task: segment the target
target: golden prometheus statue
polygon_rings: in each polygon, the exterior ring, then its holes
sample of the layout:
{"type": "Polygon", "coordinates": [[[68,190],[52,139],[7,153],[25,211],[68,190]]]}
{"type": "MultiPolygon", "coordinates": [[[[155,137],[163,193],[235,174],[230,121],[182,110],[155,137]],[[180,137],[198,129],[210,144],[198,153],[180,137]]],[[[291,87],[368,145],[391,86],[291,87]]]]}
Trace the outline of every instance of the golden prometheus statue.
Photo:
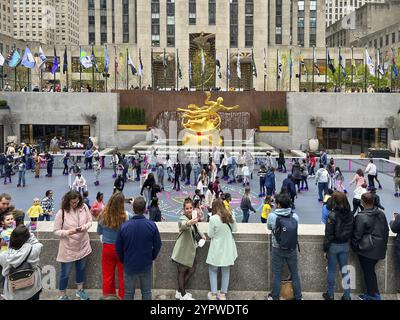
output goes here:
{"type": "Polygon", "coordinates": [[[207,97],[205,101],[204,106],[200,107],[195,104],[191,104],[187,106],[187,109],[178,108],[177,111],[183,112],[182,119],[182,125],[186,131],[182,141],[183,145],[191,145],[220,146],[222,143],[219,133],[221,129],[221,118],[218,112],[221,111],[231,111],[239,108],[239,106],[227,107],[223,105],[223,97],[218,97],[216,101],[211,101],[211,92],[205,92],[207,97]]]}

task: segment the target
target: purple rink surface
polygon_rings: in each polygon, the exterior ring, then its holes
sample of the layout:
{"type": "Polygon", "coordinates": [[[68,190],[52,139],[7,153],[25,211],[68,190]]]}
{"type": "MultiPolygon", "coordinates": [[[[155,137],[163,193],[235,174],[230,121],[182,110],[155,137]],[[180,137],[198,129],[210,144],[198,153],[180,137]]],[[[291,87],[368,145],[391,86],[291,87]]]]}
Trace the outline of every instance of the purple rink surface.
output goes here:
{"type": "MultiPolygon", "coordinates": [[[[12,196],[12,204],[26,212],[32,204],[35,197],[43,198],[46,191],[50,189],[54,191],[55,205],[57,211],[60,206],[62,197],[68,190],[68,176],[62,176],[62,169],[54,169],[52,178],[45,177],[46,170],[42,170],[40,179],[35,179],[32,172],[26,172],[26,188],[17,187],[18,175],[12,176],[12,184],[3,185],[3,179],[0,180],[0,193],[5,192],[12,196]]],[[[301,192],[295,201],[296,211],[300,218],[300,224],[321,224],[321,210],[322,206],[318,201],[317,189],[314,178],[308,177],[309,191],[301,192]]],[[[173,185],[164,178],[165,182],[165,191],[159,194],[161,211],[166,221],[177,221],[182,211],[183,199],[194,194],[195,186],[185,186],[181,181],[181,192],[172,191],[173,185]]],[[[393,164],[389,164],[388,173],[379,172],[379,176],[383,189],[377,191],[388,219],[392,218],[393,212],[400,212],[400,198],[395,198],[392,173],[393,164]]],[[[82,171],[88,185],[90,204],[95,200],[97,192],[102,191],[106,202],[112,193],[114,180],[110,169],[105,169],[100,173],[100,186],[94,186],[94,174],[92,170],[82,171]]],[[[242,212],[240,208],[240,202],[244,189],[243,185],[238,183],[229,185],[222,181],[222,191],[232,193],[232,201],[231,206],[238,222],[242,222],[242,212]]],[[[259,167],[257,166],[250,184],[252,195],[252,204],[258,213],[250,213],[249,223],[259,223],[262,206],[262,199],[258,197],[259,189],[259,180],[256,173],[259,167]]],[[[136,197],[140,195],[139,182],[133,181],[125,183],[124,193],[126,197],[136,197]]],[[[344,184],[348,191],[349,201],[352,207],[352,202],[354,186],[347,187],[355,173],[344,172],[345,179],[344,184]]],[[[276,172],[277,190],[280,190],[282,182],[287,174],[276,172]]],[[[365,168],[365,159],[360,165],[365,168]]],[[[355,170],[356,166],[352,164],[351,171],[355,170]]],[[[128,204],[126,209],[132,211],[128,204]]]]}

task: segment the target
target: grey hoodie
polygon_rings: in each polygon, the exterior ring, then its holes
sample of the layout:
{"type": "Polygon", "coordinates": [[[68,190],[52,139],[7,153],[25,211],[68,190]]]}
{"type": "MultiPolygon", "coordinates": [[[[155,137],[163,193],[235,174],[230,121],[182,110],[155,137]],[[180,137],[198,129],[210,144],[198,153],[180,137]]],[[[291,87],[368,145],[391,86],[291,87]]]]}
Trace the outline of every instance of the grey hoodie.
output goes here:
{"type": "MultiPolygon", "coordinates": [[[[268,217],[267,222],[267,228],[270,230],[274,230],[276,222],[277,216],[289,216],[291,212],[292,208],[283,208],[279,209],[275,209],[273,212],[272,211],[268,217]]],[[[272,246],[279,249],[279,245],[274,235],[272,233],[272,246]]],[[[293,213],[293,217],[297,222],[299,221],[298,217],[296,213],[293,213]]]]}
{"type": "Polygon", "coordinates": [[[3,295],[6,300],[27,300],[33,296],[42,289],[41,278],[41,271],[39,265],[41,249],[43,245],[35,238],[32,232],[30,237],[19,250],[10,249],[0,254],[0,265],[3,267],[2,274],[5,278],[4,289],[3,295]],[[11,267],[16,267],[20,265],[28,255],[32,247],[32,250],[27,261],[29,263],[35,268],[35,282],[33,286],[26,288],[13,291],[9,286],[8,277],[11,267]]]}

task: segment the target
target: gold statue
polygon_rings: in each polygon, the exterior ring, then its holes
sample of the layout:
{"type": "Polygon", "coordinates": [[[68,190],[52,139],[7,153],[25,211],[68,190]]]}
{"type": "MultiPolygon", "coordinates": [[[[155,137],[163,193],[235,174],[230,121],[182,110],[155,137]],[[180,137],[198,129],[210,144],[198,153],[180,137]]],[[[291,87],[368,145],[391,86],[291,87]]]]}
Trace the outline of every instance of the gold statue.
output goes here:
{"type": "Polygon", "coordinates": [[[215,134],[215,130],[220,130],[221,118],[218,112],[221,111],[231,111],[239,108],[239,106],[227,107],[223,105],[223,97],[218,97],[216,101],[211,101],[211,92],[206,92],[205,106],[200,107],[195,104],[191,104],[185,109],[178,108],[177,111],[184,112],[182,119],[182,126],[190,132],[191,131],[194,133],[186,133],[182,143],[186,144],[195,140],[199,145],[204,139],[208,139],[211,144],[220,144],[220,141],[213,143],[212,134],[215,134]]]}

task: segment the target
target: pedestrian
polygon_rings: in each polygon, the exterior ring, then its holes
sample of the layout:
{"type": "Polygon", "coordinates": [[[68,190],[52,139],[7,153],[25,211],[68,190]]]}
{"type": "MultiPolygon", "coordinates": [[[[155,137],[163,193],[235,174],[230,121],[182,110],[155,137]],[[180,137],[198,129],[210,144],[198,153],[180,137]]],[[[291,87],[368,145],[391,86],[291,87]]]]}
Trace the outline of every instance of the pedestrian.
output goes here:
{"type": "Polygon", "coordinates": [[[341,192],[334,192],[331,198],[332,199],[331,210],[328,216],[327,222],[325,226],[325,235],[323,245],[324,256],[327,261],[328,267],[328,274],[327,278],[328,290],[323,295],[324,300],[334,300],[334,292],[336,269],[338,262],[342,277],[342,286],[345,286],[342,300],[351,300],[350,293],[350,286],[348,277],[349,271],[347,267],[350,248],[350,242],[353,230],[353,215],[350,208],[350,205],[345,194],[341,192]]]}
{"type": "Polygon", "coordinates": [[[87,191],[83,191],[82,196],[84,204],[86,204],[86,205],[89,209],[90,211],[91,207],[89,197],[89,192],[87,191]]]}
{"type": "Polygon", "coordinates": [[[215,198],[218,198],[222,192],[220,183],[219,178],[218,176],[217,176],[213,184],[213,189],[215,194],[215,198]]]}
{"type": "Polygon", "coordinates": [[[230,193],[225,193],[223,196],[223,202],[226,209],[232,214],[232,210],[230,206],[230,202],[232,201],[232,197],[230,193]]]}
{"type": "Polygon", "coordinates": [[[76,279],[77,289],[75,296],[81,300],[88,300],[89,298],[83,288],[85,280],[85,270],[87,258],[92,251],[88,231],[92,224],[92,217],[88,208],[83,202],[83,198],[79,192],[73,190],[66,193],[62,200],[61,209],[57,212],[54,223],[54,234],[60,238],[58,253],[56,260],[61,263],[61,271],[59,283],[60,296],[57,300],[69,300],[66,291],[71,270],[74,265],[76,270],[76,279]]]}
{"type": "Polygon", "coordinates": [[[331,158],[329,163],[326,168],[328,172],[330,177],[328,189],[329,188],[333,190],[335,189],[335,182],[334,178],[335,174],[335,165],[334,160],[335,159],[331,158]]]}
{"type": "Polygon", "coordinates": [[[236,178],[235,174],[237,167],[237,163],[235,157],[232,155],[231,154],[228,158],[228,179],[231,178],[228,182],[228,184],[231,184],[236,183],[236,178]]]}
{"type": "Polygon", "coordinates": [[[271,154],[271,152],[267,151],[266,156],[266,160],[265,165],[267,169],[274,168],[275,168],[275,161],[271,154]]]}
{"type": "Polygon", "coordinates": [[[353,210],[352,212],[354,216],[358,211],[359,207],[362,211],[363,209],[361,202],[362,195],[368,192],[367,189],[367,185],[365,182],[363,185],[359,186],[354,190],[353,205],[353,210]]]}
{"type": "Polygon", "coordinates": [[[364,209],[355,218],[353,235],[352,236],[351,245],[353,250],[358,256],[361,267],[363,271],[366,292],[358,297],[362,300],[381,300],[375,271],[375,267],[379,260],[385,259],[389,234],[388,223],[384,212],[375,207],[374,206],[374,196],[370,193],[364,193],[361,198],[361,202],[364,209]]]}
{"type": "Polygon", "coordinates": [[[260,190],[259,197],[263,197],[266,195],[265,178],[267,174],[267,170],[264,164],[262,164],[258,172],[259,180],[260,190]]]}
{"type": "Polygon", "coordinates": [[[79,192],[80,193],[82,193],[87,190],[87,188],[86,179],[82,176],[83,175],[79,172],[75,178],[75,179],[72,185],[72,189],[79,192]]]}
{"type": "Polygon", "coordinates": [[[320,154],[320,164],[321,164],[325,167],[326,167],[328,163],[327,162],[327,155],[326,150],[322,150],[320,154]]]}
{"type": "Polygon", "coordinates": [[[101,167],[100,158],[98,157],[94,157],[94,160],[92,165],[94,172],[95,176],[95,180],[94,185],[97,186],[99,185],[99,178],[101,171],[101,167]]]}
{"type": "Polygon", "coordinates": [[[255,162],[254,158],[250,151],[246,151],[244,156],[245,162],[246,165],[248,166],[250,174],[250,179],[253,179],[253,174],[255,162]]]}
{"type": "Polygon", "coordinates": [[[161,222],[163,219],[160,208],[159,207],[159,199],[156,197],[154,197],[151,202],[150,208],[149,211],[149,219],[155,222],[161,222]]]}
{"type": "Polygon", "coordinates": [[[118,274],[118,295],[122,300],[124,297],[124,267],[122,263],[119,259],[116,250],[116,242],[118,231],[122,224],[129,220],[131,217],[124,207],[125,198],[122,192],[115,192],[110,198],[108,202],[98,217],[97,233],[101,236],[102,248],[102,289],[103,295],[116,295],[115,276],[116,270],[118,274]]]}
{"type": "Polygon", "coordinates": [[[269,214],[267,221],[267,228],[272,231],[272,291],[268,296],[268,300],[280,300],[281,282],[283,268],[285,261],[288,266],[293,284],[293,292],[296,300],[302,300],[301,284],[298,269],[298,260],[297,251],[298,243],[297,239],[298,223],[298,217],[296,213],[292,213],[291,205],[291,201],[288,195],[283,193],[284,194],[279,194],[275,197],[276,209],[269,214]]]}
{"type": "Polygon", "coordinates": [[[11,183],[12,168],[12,164],[11,162],[7,160],[4,167],[4,184],[7,184],[7,180],[11,183]]]}
{"type": "MultiPolygon", "coordinates": [[[[397,272],[400,272],[400,217],[399,213],[395,212],[394,214],[393,212],[393,217],[390,222],[389,224],[390,228],[393,233],[396,233],[395,246],[397,272]]],[[[398,288],[397,293],[400,293],[400,291],[398,288]]]]}
{"type": "Polygon", "coordinates": [[[4,167],[6,163],[6,157],[4,153],[0,153],[0,178],[3,178],[4,176],[4,167]]]}
{"type": "Polygon", "coordinates": [[[394,195],[395,197],[399,197],[400,195],[400,165],[396,165],[394,169],[394,178],[393,176],[394,183],[394,187],[395,191],[394,195]]]}
{"type": "Polygon", "coordinates": [[[175,298],[181,300],[194,300],[192,296],[186,289],[191,278],[196,270],[196,257],[197,249],[199,246],[199,240],[202,239],[204,244],[206,238],[198,229],[198,217],[192,217],[193,207],[193,201],[189,198],[185,198],[183,206],[183,213],[180,217],[178,224],[179,230],[179,234],[173,250],[171,258],[177,265],[178,279],[178,289],[175,294],[175,298]]]}
{"type": "Polygon", "coordinates": [[[292,176],[297,187],[297,192],[300,193],[300,184],[302,180],[301,170],[300,165],[298,161],[298,159],[293,159],[292,172],[292,176]]]}
{"type": "Polygon", "coordinates": [[[45,194],[45,197],[42,199],[40,204],[43,210],[43,214],[39,216],[39,221],[45,221],[43,220],[49,221],[51,220],[51,216],[52,217],[55,210],[54,203],[53,195],[53,191],[51,190],[47,190],[45,194]]]}
{"type": "Polygon", "coordinates": [[[88,148],[84,153],[85,161],[84,159],[85,166],[84,170],[92,169],[92,160],[93,152],[91,148],[88,148]]]}
{"type": "Polygon", "coordinates": [[[270,168],[267,173],[265,177],[265,181],[266,195],[271,196],[275,194],[276,188],[276,183],[275,170],[274,168],[270,168]]]}
{"type": "MultiPolygon", "coordinates": [[[[205,197],[204,205],[207,210],[208,214],[207,215],[207,221],[209,221],[209,217],[211,216],[212,206],[213,203],[216,198],[216,194],[213,187],[213,183],[210,182],[208,185],[208,188],[206,192],[205,197]]],[[[214,183],[215,185],[215,180],[214,183]]]]}
{"type": "Polygon", "coordinates": [[[136,280],[140,280],[140,287],[143,300],[152,300],[152,263],[156,258],[161,248],[161,238],[157,227],[155,223],[145,218],[144,214],[146,203],[143,197],[136,197],[133,203],[133,209],[135,216],[130,220],[124,223],[120,228],[117,235],[116,246],[117,255],[124,266],[124,287],[125,291],[124,300],[134,300],[135,284],[136,280]]]}
{"type": "Polygon", "coordinates": [[[113,168],[113,178],[116,178],[117,176],[117,174],[116,169],[119,162],[119,158],[116,151],[115,150],[112,154],[111,160],[111,164],[113,168]]]}
{"type": "Polygon", "coordinates": [[[243,197],[242,196],[240,207],[243,213],[243,216],[242,223],[248,223],[249,217],[249,211],[253,211],[255,213],[256,211],[253,207],[251,203],[250,194],[251,191],[250,187],[246,187],[245,190],[243,197]]]}
{"type": "Polygon", "coordinates": [[[156,183],[153,173],[149,173],[149,174],[142,187],[140,193],[141,196],[143,196],[143,192],[146,202],[146,208],[147,210],[150,206],[151,201],[152,197],[152,190],[154,186],[156,183]]]}
{"type": "Polygon", "coordinates": [[[35,167],[35,178],[39,178],[40,176],[40,167],[41,163],[43,160],[43,159],[37,151],[34,157],[35,167]]]}
{"type": "Polygon", "coordinates": [[[221,168],[223,172],[223,176],[222,179],[224,180],[228,180],[228,170],[227,172],[228,164],[228,158],[226,153],[224,153],[221,161],[220,168],[221,168]]]}
{"type": "Polygon", "coordinates": [[[1,214],[0,217],[0,225],[1,229],[0,236],[0,244],[1,252],[5,252],[8,250],[10,241],[11,235],[16,226],[15,217],[14,219],[13,211],[10,209],[1,214]]]}
{"type": "Polygon", "coordinates": [[[209,180],[210,182],[214,182],[217,175],[218,169],[216,163],[211,159],[210,158],[209,166],[210,176],[209,180]]]}
{"type": "Polygon", "coordinates": [[[96,200],[93,203],[90,209],[90,211],[92,215],[92,219],[95,221],[96,221],[105,207],[104,198],[104,196],[102,192],[98,192],[96,196],[96,200]]]}
{"type": "Polygon", "coordinates": [[[0,264],[2,268],[2,275],[5,277],[4,290],[2,295],[5,300],[39,300],[42,289],[42,274],[40,266],[39,268],[41,250],[43,246],[37,239],[34,234],[30,233],[28,229],[25,225],[18,225],[11,234],[9,247],[6,253],[0,255],[0,264]],[[14,290],[13,285],[10,281],[10,276],[16,271],[20,271],[20,267],[24,262],[28,263],[29,271],[32,272],[32,278],[28,279],[24,277],[23,280],[28,280],[32,279],[32,282],[26,282],[32,285],[24,285],[21,288],[14,290]]]}
{"type": "Polygon", "coordinates": [[[324,197],[322,208],[321,222],[324,224],[328,223],[327,222],[328,216],[330,212],[332,209],[332,199],[331,199],[334,192],[332,189],[328,189],[328,192],[324,197]]]}
{"type": "Polygon", "coordinates": [[[272,197],[270,196],[266,196],[264,200],[264,202],[261,214],[261,221],[263,224],[267,223],[267,219],[271,211],[272,199],[272,197]]]}
{"type": "Polygon", "coordinates": [[[54,162],[54,156],[47,151],[45,154],[45,158],[47,165],[47,172],[46,177],[52,177],[52,174],[54,162]]]}
{"type": "Polygon", "coordinates": [[[292,204],[292,206],[294,206],[294,202],[296,195],[297,197],[296,188],[291,174],[288,174],[287,178],[283,180],[281,189],[281,193],[284,193],[288,194],[291,200],[292,204]]]}
{"type": "Polygon", "coordinates": [[[30,218],[31,224],[30,222],[30,227],[32,231],[35,231],[37,227],[37,222],[40,215],[43,215],[44,211],[40,204],[40,199],[36,197],[36,198],[33,199],[33,205],[28,209],[27,214],[30,218]]]}
{"type": "Polygon", "coordinates": [[[173,190],[180,191],[180,185],[181,169],[181,165],[179,160],[178,158],[176,163],[175,163],[173,168],[174,172],[174,185],[173,190]]]}
{"type": "Polygon", "coordinates": [[[162,163],[158,163],[156,172],[157,176],[157,180],[159,185],[160,185],[162,191],[164,191],[164,165],[163,167],[162,163]]]}
{"type": "Polygon", "coordinates": [[[333,179],[335,182],[334,190],[338,190],[336,191],[347,193],[347,191],[344,186],[344,176],[342,173],[340,168],[339,167],[335,167],[335,172],[333,178],[333,179]]]}
{"type": "Polygon", "coordinates": [[[250,169],[246,162],[243,167],[243,186],[249,186],[250,184],[250,169]]]}
{"type": "Polygon", "coordinates": [[[368,186],[371,187],[375,187],[374,181],[377,174],[377,170],[376,166],[373,162],[373,159],[370,159],[369,163],[366,168],[364,173],[368,175],[368,186]]]}
{"type": "Polygon", "coordinates": [[[24,158],[21,157],[19,160],[18,169],[18,182],[17,187],[25,187],[26,183],[25,179],[26,171],[26,166],[24,158]]]}
{"type": "Polygon", "coordinates": [[[195,158],[192,168],[194,177],[194,183],[193,181],[194,186],[197,186],[198,180],[199,174],[200,176],[201,168],[197,158],[195,158]]]}
{"type": "Polygon", "coordinates": [[[309,152],[309,176],[311,177],[315,177],[316,158],[313,153],[309,152]]]}
{"type": "Polygon", "coordinates": [[[378,194],[376,193],[377,189],[374,187],[370,188],[369,187],[369,192],[373,195],[374,201],[374,207],[375,207],[381,210],[385,210],[385,208],[381,205],[380,200],[380,198],[378,194]]]}
{"type": "Polygon", "coordinates": [[[279,150],[278,163],[278,171],[281,172],[286,173],[285,157],[283,152],[280,148],[279,150]]]}
{"type": "Polygon", "coordinates": [[[301,190],[309,191],[308,190],[308,180],[307,182],[308,174],[309,174],[308,171],[306,161],[307,160],[303,159],[301,164],[300,165],[301,183],[300,191],[301,190]]]}
{"type": "Polygon", "coordinates": [[[63,175],[68,175],[69,171],[68,163],[71,161],[71,157],[69,152],[67,152],[62,159],[64,167],[63,171],[63,175]]]}
{"type": "Polygon", "coordinates": [[[356,187],[363,185],[363,184],[367,182],[365,180],[363,171],[360,169],[358,169],[352,180],[349,185],[350,186],[354,183],[356,183],[356,187]]]}
{"type": "Polygon", "coordinates": [[[174,178],[174,169],[173,171],[174,166],[172,160],[171,160],[169,155],[167,155],[166,158],[166,167],[167,171],[168,179],[169,182],[173,182],[174,178]]]}
{"type": "Polygon", "coordinates": [[[122,176],[123,175],[118,175],[115,181],[114,180],[113,193],[114,193],[118,191],[120,192],[124,192],[123,191],[125,184],[124,180],[122,176]]]}
{"type": "Polygon", "coordinates": [[[328,188],[329,184],[330,178],[328,171],[325,168],[323,164],[320,164],[320,169],[317,171],[316,176],[315,185],[318,185],[318,192],[319,196],[318,201],[322,203],[325,194],[327,194],[329,187],[328,188]]]}
{"type": "Polygon", "coordinates": [[[213,209],[215,214],[210,217],[210,221],[208,227],[208,236],[211,240],[206,262],[209,266],[209,272],[211,292],[208,293],[208,300],[226,300],[226,296],[228,292],[230,273],[230,267],[233,266],[237,257],[237,250],[234,238],[232,232],[237,232],[237,226],[235,218],[230,211],[226,209],[225,205],[221,199],[216,199],[213,205],[213,209]],[[221,280],[221,289],[219,294],[217,290],[218,282],[218,269],[221,268],[222,279],[221,280]]]}

